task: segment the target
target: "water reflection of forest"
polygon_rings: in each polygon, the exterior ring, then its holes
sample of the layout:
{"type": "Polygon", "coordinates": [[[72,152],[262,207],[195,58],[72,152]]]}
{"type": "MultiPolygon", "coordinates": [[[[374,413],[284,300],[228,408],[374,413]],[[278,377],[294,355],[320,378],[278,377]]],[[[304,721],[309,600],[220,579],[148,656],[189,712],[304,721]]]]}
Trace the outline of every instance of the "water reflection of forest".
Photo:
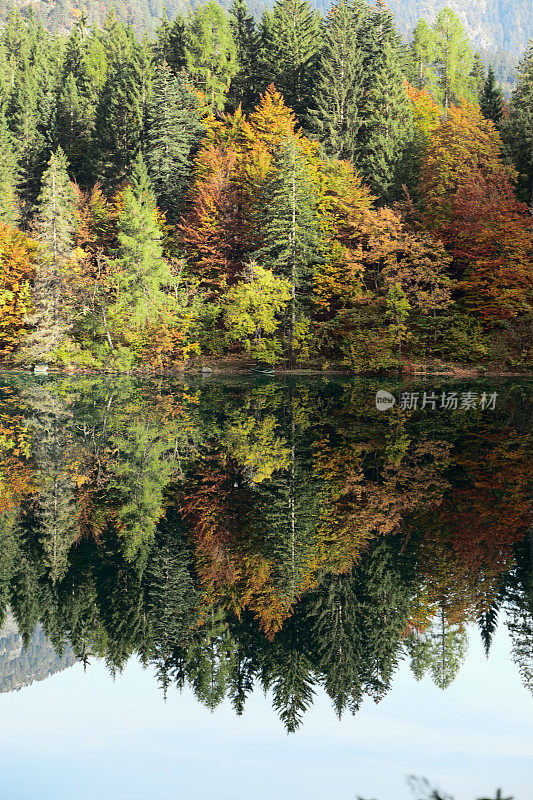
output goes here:
{"type": "Polygon", "coordinates": [[[488,653],[500,617],[509,628],[515,660],[524,682],[533,690],[533,540],[530,527],[531,407],[524,383],[501,384],[496,411],[377,412],[373,401],[377,383],[327,381],[142,385],[129,380],[71,379],[36,380],[17,376],[4,379],[0,395],[0,627],[9,607],[27,641],[39,621],[58,652],[69,646],[84,663],[103,656],[112,672],[121,669],[133,653],[155,668],[162,687],[190,685],[200,701],[213,708],[227,696],[240,714],[255,683],[271,691],[274,705],[288,730],[296,729],[319,684],[326,690],[337,712],[356,711],[365,695],[378,700],[387,693],[399,661],[407,657],[417,679],[427,673],[444,689],[455,678],[467,649],[465,626],[476,622],[488,653]]]}

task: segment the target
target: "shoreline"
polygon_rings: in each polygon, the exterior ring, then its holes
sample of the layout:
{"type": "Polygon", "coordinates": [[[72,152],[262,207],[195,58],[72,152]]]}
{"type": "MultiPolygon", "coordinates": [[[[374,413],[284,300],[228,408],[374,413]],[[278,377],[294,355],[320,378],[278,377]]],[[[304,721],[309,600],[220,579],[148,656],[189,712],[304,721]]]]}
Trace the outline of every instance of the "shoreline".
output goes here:
{"type": "Polygon", "coordinates": [[[399,379],[406,381],[434,378],[456,380],[464,378],[476,379],[495,378],[533,378],[533,370],[518,371],[502,367],[484,368],[453,364],[410,364],[397,371],[367,372],[355,372],[343,365],[304,365],[292,368],[281,366],[275,367],[275,374],[271,375],[251,372],[249,362],[245,363],[239,359],[219,359],[191,363],[171,369],[163,370],[136,369],[128,371],[88,370],[69,367],[61,368],[50,366],[47,374],[34,373],[30,368],[0,364],[0,372],[33,375],[37,377],[68,376],[92,376],[96,377],[115,376],[126,376],[138,378],[185,377],[239,376],[260,377],[316,377],[320,376],[354,378],[399,379]]]}

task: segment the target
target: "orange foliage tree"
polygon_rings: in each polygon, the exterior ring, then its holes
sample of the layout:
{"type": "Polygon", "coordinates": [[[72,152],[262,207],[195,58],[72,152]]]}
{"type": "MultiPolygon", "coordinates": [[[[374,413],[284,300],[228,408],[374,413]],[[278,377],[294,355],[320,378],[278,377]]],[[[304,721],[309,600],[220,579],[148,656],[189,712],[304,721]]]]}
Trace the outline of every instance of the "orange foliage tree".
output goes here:
{"type": "Polygon", "coordinates": [[[486,322],[513,317],[530,307],[533,284],[533,222],[526,206],[518,202],[514,196],[513,183],[516,177],[514,170],[503,163],[500,137],[493,123],[484,118],[479,108],[464,102],[458,107],[452,107],[448,116],[434,132],[422,165],[420,188],[423,223],[442,239],[454,259],[454,269],[466,308],[474,312],[486,322]]]}
{"type": "Polygon", "coordinates": [[[19,346],[24,336],[24,320],[31,307],[31,296],[30,285],[35,269],[37,257],[37,244],[16,229],[0,222],[0,358],[6,358],[19,346]]]}

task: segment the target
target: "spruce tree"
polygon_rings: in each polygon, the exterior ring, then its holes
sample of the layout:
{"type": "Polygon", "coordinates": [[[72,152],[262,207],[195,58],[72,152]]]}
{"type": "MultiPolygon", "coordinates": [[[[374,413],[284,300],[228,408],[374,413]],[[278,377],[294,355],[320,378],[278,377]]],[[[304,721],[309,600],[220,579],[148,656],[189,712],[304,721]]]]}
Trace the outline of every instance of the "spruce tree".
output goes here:
{"type": "Polygon", "coordinates": [[[179,13],[171,24],[166,16],[164,18],[156,32],[156,42],[154,46],[154,50],[157,60],[160,64],[167,63],[173,72],[177,75],[184,69],[186,64],[185,51],[185,41],[186,19],[179,13]]]}
{"type": "Polygon", "coordinates": [[[118,219],[118,242],[117,261],[119,289],[119,297],[113,312],[119,325],[125,319],[137,329],[144,327],[149,320],[154,320],[161,310],[164,302],[163,287],[170,284],[172,279],[167,262],[163,259],[162,236],[158,221],[155,198],[142,156],[138,155],[135,161],[130,185],[124,191],[124,205],[118,219]]]}
{"type": "Polygon", "coordinates": [[[503,127],[504,139],[507,152],[519,173],[519,180],[518,185],[521,198],[533,207],[533,41],[532,41],[519,67],[517,75],[517,85],[511,97],[510,111],[509,118],[503,127]]]}
{"type": "Polygon", "coordinates": [[[327,154],[335,158],[353,160],[357,151],[357,138],[360,122],[360,110],[363,99],[362,94],[363,76],[362,72],[363,60],[357,37],[359,26],[363,24],[368,13],[366,4],[358,0],[342,0],[330,9],[325,26],[324,43],[319,64],[315,106],[310,115],[310,125],[315,131],[327,154]]]}
{"type": "Polygon", "coordinates": [[[235,43],[238,68],[236,73],[232,79],[228,98],[233,109],[241,105],[244,111],[248,111],[252,109],[257,99],[258,88],[255,84],[257,62],[259,50],[259,38],[254,19],[250,14],[244,0],[234,0],[229,10],[229,21],[235,43]]]}
{"type": "Polygon", "coordinates": [[[471,87],[474,98],[479,101],[482,95],[487,78],[487,74],[486,69],[480,54],[476,51],[474,58],[471,73],[470,72],[471,87]]]}
{"type": "Polygon", "coordinates": [[[395,29],[393,16],[382,0],[378,0],[376,7],[370,14],[367,24],[360,27],[359,39],[364,55],[363,69],[365,78],[363,85],[364,101],[361,108],[356,163],[375,194],[389,200],[399,193],[401,185],[401,165],[412,136],[412,114],[405,89],[403,49],[400,38],[395,29]]]}
{"type": "Polygon", "coordinates": [[[17,193],[17,187],[19,175],[18,170],[18,166],[12,137],[8,129],[4,115],[0,114],[0,222],[14,225],[18,222],[19,216],[19,207],[17,193]]]}
{"type": "Polygon", "coordinates": [[[54,267],[57,267],[60,263],[72,250],[74,233],[77,225],[76,210],[76,200],[68,172],[68,162],[60,146],[51,156],[42,179],[41,188],[34,214],[33,226],[39,238],[47,247],[50,253],[54,267]]]}
{"type": "Polygon", "coordinates": [[[286,322],[288,355],[292,360],[294,353],[294,334],[298,311],[305,310],[308,303],[313,266],[319,257],[320,243],[320,232],[317,214],[317,194],[307,166],[293,141],[289,140],[282,144],[275,156],[271,178],[264,195],[266,199],[259,216],[264,244],[257,252],[257,261],[290,281],[291,295],[288,318],[286,322]]]}
{"type": "Polygon", "coordinates": [[[306,0],[276,0],[270,20],[270,28],[268,40],[263,43],[263,71],[267,78],[267,83],[273,82],[278,90],[283,94],[286,103],[293,109],[300,120],[305,119],[312,102],[315,82],[317,61],[321,45],[321,33],[317,15],[306,0]]]}
{"type": "Polygon", "coordinates": [[[196,95],[182,78],[174,76],[167,64],[162,64],[157,70],[154,78],[152,95],[147,107],[147,123],[144,144],[145,159],[157,202],[170,220],[174,220],[179,213],[184,195],[191,176],[191,157],[203,129],[198,108],[198,100],[196,95]]]}
{"type": "Polygon", "coordinates": [[[33,227],[40,240],[45,246],[42,258],[37,271],[32,289],[33,314],[29,321],[30,325],[30,333],[21,354],[21,362],[35,362],[41,360],[49,360],[55,349],[62,341],[69,327],[66,319],[62,300],[63,284],[61,268],[72,249],[77,222],[76,211],[76,201],[68,173],[68,164],[62,151],[60,147],[51,156],[46,170],[43,176],[41,188],[34,214],[33,227]]]}
{"type": "Polygon", "coordinates": [[[147,77],[149,70],[145,51],[135,40],[131,32],[119,25],[112,27],[113,35],[109,35],[111,51],[109,67],[96,112],[93,159],[94,158],[96,177],[101,180],[105,188],[111,191],[117,188],[127,177],[131,170],[140,146],[144,120],[145,105],[148,94],[147,77]]]}
{"type": "Polygon", "coordinates": [[[480,100],[480,105],[483,115],[497,125],[501,122],[503,116],[504,102],[503,92],[496,79],[493,67],[491,66],[488,73],[480,100]]]}

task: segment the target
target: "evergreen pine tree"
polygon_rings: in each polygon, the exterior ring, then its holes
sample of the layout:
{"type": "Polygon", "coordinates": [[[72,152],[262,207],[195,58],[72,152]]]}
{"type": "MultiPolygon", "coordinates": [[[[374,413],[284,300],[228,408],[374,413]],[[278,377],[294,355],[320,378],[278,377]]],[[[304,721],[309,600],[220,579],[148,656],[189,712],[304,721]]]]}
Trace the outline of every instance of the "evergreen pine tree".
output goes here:
{"type": "Polygon", "coordinates": [[[501,122],[503,115],[504,100],[502,90],[496,80],[493,67],[491,65],[480,99],[480,105],[483,115],[497,125],[501,122]]]}
{"type": "Polygon", "coordinates": [[[533,207],[533,41],[532,41],[519,67],[517,77],[517,85],[511,97],[510,115],[504,126],[504,138],[507,152],[519,173],[519,189],[521,198],[533,207]]]}
{"type": "Polygon", "coordinates": [[[185,41],[186,19],[179,13],[171,24],[165,16],[156,32],[156,41],[154,49],[157,60],[160,64],[167,63],[173,72],[177,75],[184,69],[186,64],[185,51],[185,41]]]}
{"type": "Polygon", "coordinates": [[[478,51],[474,55],[473,66],[470,75],[472,92],[475,99],[479,101],[482,95],[487,78],[487,74],[485,66],[478,51]]]}
{"type": "Polygon", "coordinates": [[[244,111],[250,111],[257,100],[258,87],[255,86],[256,66],[259,49],[259,38],[254,19],[250,14],[244,0],[235,0],[229,9],[229,21],[235,43],[238,68],[236,73],[232,79],[228,98],[233,109],[241,105],[244,111]]]}
{"type": "Polygon", "coordinates": [[[386,199],[391,199],[399,192],[401,184],[400,170],[408,145],[412,138],[412,114],[404,84],[403,59],[403,50],[400,38],[395,29],[393,16],[382,0],[378,0],[376,8],[372,10],[367,23],[360,28],[359,39],[364,55],[363,70],[365,78],[363,86],[364,103],[361,110],[356,163],[374,193],[386,199]]]}
{"type": "Polygon", "coordinates": [[[318,83],[316,91],[315,109],[311,111],[310,123],[316,132],[327,154],[335,158],[353,160],[357,151],[357,138],[360,122],[360,108],[362,104],[362,53],[358,45],[357,32],[368,13],[366,4],[358,0],[341,0],[338,4],[331,8],[326,19],[324,41],[318,72],[318,83]]]}
{"type": "Polygon", "coordinates": [[[198,109],[198,100],[196,95],[182,79],[173,75],[168,64],[162,64],[157,70],[154,78],[152,95],[147,108],[147,122],[144,146],[145,159],[151,181],[158,204],[171,220],[175,219],[179,212],[183,197],[191,176],[191,156],[203,129],[198,109]]]}
{"type": "Polygon", "coordinates": [[[108,190],[113,190],[125,180],[131,169],[140,147],[144,120],[145,104],[148,96],[147,77],[148,67],[145,50],[137,44],[130,31],[116,24],[109,35],[112,45],[109,67],[96,112],[93,159],[94,157],[96,175],[108,190]]]}
{"type": "Polygon", "coordinates": [[[20,355],[21,362],[35,362],[41,360],[49,360],[55,348],[61,343],[68,328],[62,301],[63,284],[61,267],[73,247],[74,237],[77,221],[75,210],[76,201],[68,173],[68,163],[62,151],[60,147],[52,155],[42,179],[41,190],[34,213],[33,226],[40,240],[45,246],[42,259],[37,271],[32,289],[33,314],[29,321],[30,333],[20,355]]]}
{"type": "Polygon", "coordinates": [[[144,327],[149,320],[154,319],[161,310],[165,296],[161,288],[171,283],[171,276],[167,262],[163,259],[161,242],[162,236],[158,221],[155,198],[142,156],[138,155],[135,161],[131,182],[124,192],[124,207],[118,218],[118,248],[117,257],[119,296],[114,311],[118,324],[125,318],[137,329],[144,327]]]}
{"type": "Polygon", "coordinates": [[[287,104],[293,109],[300,120],[305,119],[312,102],[315,82],[317,61],[321,45],[321,33],[317,15],[306,0],[276,0],[269,22],[270,26],[268,40],[263,42],[263,72],[268,76],[267,83],[273,82],[277,89],[282,93],[287,104]]]}
{"type": "Polygon", "coordinates": [[[19,216],[19,208],[17,194],[18,172],[18,168],[13,141],[7,126],[3,113],[0,117],[0,222],[14,225],[18,222],[19,216]]]}
{"type": "Polygon", "coordinates": [[[320,238],[317,210],[316,188],[310,177],[309,170],[293,141],[289,140],[281,145],[274,159],[272,177],[265,191],[266,202],[260,212],[261,228],[265,244],[257,251],[257,258],[260,263],[289,280],[291,287],[291,298],[287,323],[287,350],[291,360],[294,352],[294,334],[298,310],[306,307],[314,263],[319,256],[320,238]]]}
{"type": "Polygon", "coordinates": [[[58,267],[60,263],[72,250],[74,234],[77,222],[75,210],[76,206],[76,200],[68,173],[68,162],[60,146],[51,156],[42,179],[41,190],[38,198],[33,221],[33,226],[41,242],[45,244],[49,250],[54,268],[58,267]]]}

